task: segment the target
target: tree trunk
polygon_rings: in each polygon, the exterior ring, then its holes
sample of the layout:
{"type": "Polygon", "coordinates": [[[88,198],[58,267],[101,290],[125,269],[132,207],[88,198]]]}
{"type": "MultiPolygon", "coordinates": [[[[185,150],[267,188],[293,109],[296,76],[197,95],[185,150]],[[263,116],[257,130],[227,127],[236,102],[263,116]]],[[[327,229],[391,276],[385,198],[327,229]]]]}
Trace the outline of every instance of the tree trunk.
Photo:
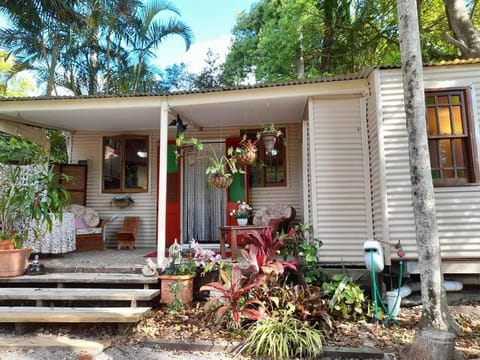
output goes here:
{"type": "Polygon", "coordinates": [[[454,37],[444,33],[444,39],[449,43],[458,48],[464,58],[475,58],[480,57],[480,32],[475,27],[469,16],[467,9],[465,0],[444,0],[445,7],[450,27],[454,35],[454,37]]]}
{"type": "Polygon", "coordinates": [[[419,34],[417,9],[415,0],[397,0],[399,28],[406,122],[408,135],[413,207],[416,227],[416,238],[420,269],[422,302],[423,308],[420,326],[436,328],[446,330],[453,326],[448,309],[445,292],[443,288],[443,276],[441,270],[441,256],[436,217],[434,194],[431,173],[426,123],[422,60],[421,56],[419,34]]]}
{"type": "Polygon", "coordinates": [[[453,334],[446,331],[432,328],[427,328],[420,331],[416,334],[414,342],[411,346],[401,349],[400,354],[400,360],[449,360],[455,358],[454,344],[455,338],[453,334]]]}

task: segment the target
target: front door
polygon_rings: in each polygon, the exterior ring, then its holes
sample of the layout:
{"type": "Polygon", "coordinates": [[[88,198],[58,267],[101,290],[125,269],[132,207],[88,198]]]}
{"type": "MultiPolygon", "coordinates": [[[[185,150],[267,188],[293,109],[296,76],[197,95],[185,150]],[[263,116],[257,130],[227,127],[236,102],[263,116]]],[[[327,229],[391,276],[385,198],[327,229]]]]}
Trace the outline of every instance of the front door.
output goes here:
{"type": "Polygon", "coordinates": [[[208,184],[205,171],[209,164],[209,159],[214,153],[220,156],[225,153],[225,143],[221,142],[204,143],[204,149],[197,156],[194,163],[190,165],[185,160],[183,163],[183,203],[182,242],[187,243],[193,239],[199,242],[219,242],[219,227],[226,223],[226,212],[227,190],[216,188],[208,184]]]}
{"type": "MultiPolygon", "coordinates": [[[[176,147],[175,143],[168,143],[167,160],[167,188],[166,211],[166,245],[167,247],[174,243],[174,239],[180,239],[181,194],[180,181],[181,177],[180,170],[176,156],[176,147]]],[[[160,157],[158,157],[159,147],[157,149],[157,159],[160,157]]],[[[157,181],[157,193],[158,191],[158,179],[157,181]]],[[[159,166],[158,162],[156,166],[159,166]]],[[[157,208],[158,210],[158,203],[157,208]]]]}

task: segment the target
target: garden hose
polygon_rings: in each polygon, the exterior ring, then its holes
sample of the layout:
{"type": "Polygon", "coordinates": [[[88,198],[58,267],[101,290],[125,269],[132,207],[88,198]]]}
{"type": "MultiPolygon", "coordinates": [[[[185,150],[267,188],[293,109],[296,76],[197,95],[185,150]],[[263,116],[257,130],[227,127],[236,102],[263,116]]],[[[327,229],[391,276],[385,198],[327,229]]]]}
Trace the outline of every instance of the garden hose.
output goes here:
{"type": "MultiPolygon", "coordinates": [[[[399,259],[399,276],[398,283],[397,294],[394,305],[392,307],[391,311],[389,311],[382,299],[381,295],[376,282],[376,274],[373,266],[371,270],[373,291],[375,318],[375,322],[377,325],[379,321],[378,312],[379,311],[378,304],[378,299],[383,309],[387,314],[386,320],[385,318],[384,323],[386,326],[391,320],[398,325],[400,325],[399,321],[393,318],[393,313],[395,309],[400,298],[400,291],[402,283],[403,269],[403,259],[401,256],[399,259]]],[[[373,265],[373,263],[373,255],[374,251],[370,251],[370,260],[373,265]]]]}

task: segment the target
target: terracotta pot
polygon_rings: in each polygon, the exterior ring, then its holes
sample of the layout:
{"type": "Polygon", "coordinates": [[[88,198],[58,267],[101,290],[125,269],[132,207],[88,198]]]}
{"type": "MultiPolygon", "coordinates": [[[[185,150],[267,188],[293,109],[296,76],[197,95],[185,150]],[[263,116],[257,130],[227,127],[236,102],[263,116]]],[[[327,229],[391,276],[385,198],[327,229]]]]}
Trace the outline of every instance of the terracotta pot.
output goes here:
{"type": "Polygon", "coordinates": [[[11,277],[23,275],[28,265],[28,261],[31,251],[32,253],[32,248],[25,248],[21,249],[5,250],[0,250],[0,277],[11,277]]]}
{"type": "Polygon", "coordinates": [[[161,296],[160,303],[165,304],[169,304],[174,300],[176,296],[183,300],[185,304],[192,302],[193,298],[193,282],[195,275],[160,275],[159,277],[161,281],[161,296]],[[171,288],[177,281],[181,285],[181,289],[177,294],[172,293],[171,288]]]}
{"type": "Polygon", "coordinates": [[[0,250],[13,250],[15,246],[14,245],[14,241],[13,239],[10,239],[6,240],[0,240],[0,250]]]}
{"type": "Polygon", "coordinates": [[[216,176],[212,176],[209,178],[209,182],[214,186],[218,188],[226,188],[230,186],[233,180],[232,177],[216,176]]]}

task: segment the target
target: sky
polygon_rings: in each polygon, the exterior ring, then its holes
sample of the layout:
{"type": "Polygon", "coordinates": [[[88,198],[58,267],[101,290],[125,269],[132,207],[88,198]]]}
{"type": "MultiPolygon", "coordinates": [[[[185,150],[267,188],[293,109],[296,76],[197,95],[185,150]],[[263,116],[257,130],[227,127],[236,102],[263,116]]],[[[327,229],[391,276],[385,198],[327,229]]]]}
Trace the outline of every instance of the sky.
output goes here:
{"type": "Polygon", "coordinates": [[[244,11],[248,12],[252,4],[256,3],[258,0],[171,0],[181,13],[180,19],[191,27],[194,37],[192,44],[188,52],[185,51],[185,44],[182,38],[178,36],[173,36],[168,38],[159,46],[157,59],[153,62],[162,68],[175,63],[185,62],[190,72],[199,73],[203,68],[206,53],[209,47],[216,53],[220,55],[220,61],[222,63],[230,45],[231,31],[236,22],[236,16],[239,12],[244,11]]]}

